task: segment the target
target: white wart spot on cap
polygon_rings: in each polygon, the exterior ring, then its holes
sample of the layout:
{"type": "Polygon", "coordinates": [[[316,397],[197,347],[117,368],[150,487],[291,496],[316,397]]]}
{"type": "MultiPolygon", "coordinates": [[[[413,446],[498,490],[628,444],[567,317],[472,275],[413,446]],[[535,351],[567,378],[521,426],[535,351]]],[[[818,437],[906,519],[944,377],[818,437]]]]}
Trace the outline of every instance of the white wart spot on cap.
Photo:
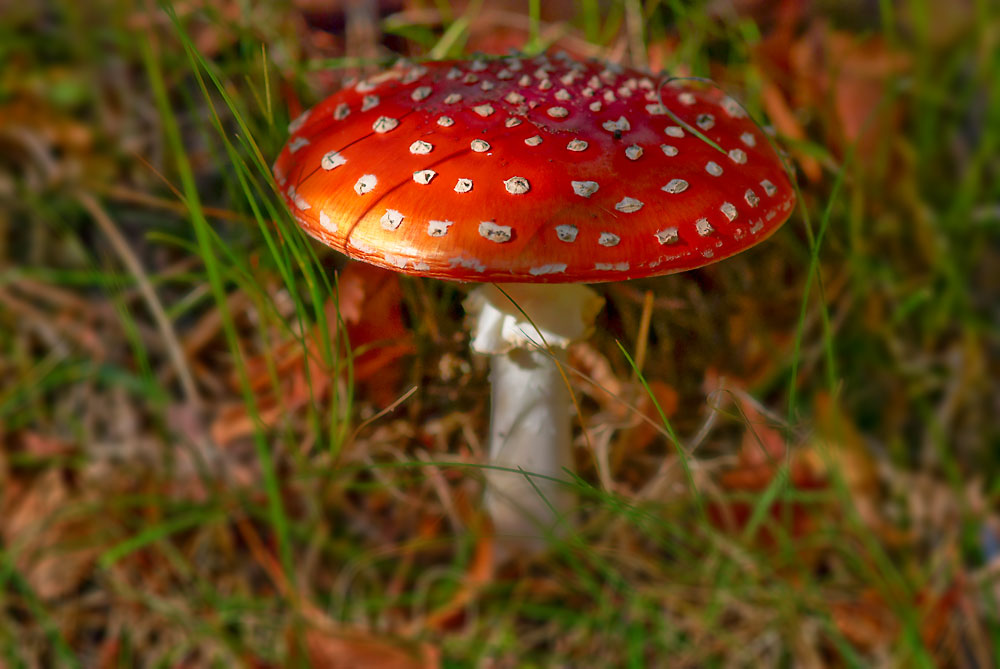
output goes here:
{"type": "Polygon", "coordinates": [[[536,267],[529,268],[529,273],[535,276],[565,272],[568,264],[562,263],[555,263],[536,267]]]}
{"type": "Polygon", "coordinates": [[[495,84],[488,80],[486,80],[480,83],[480,89],[484,91],[489,91],[495,89],[495,84]]]}
{"type": "Polygon", "coordinates": [[[720,211],[725,215],[727,219],[731,222],[736,219],[737,213],[736,207],[733,204],[728,202],[724,202],[720,207],[720,211]]]}
{"type": "Polygon", "coordinates": [[[662,245],[668,245],[677,243],[679,240],[678,230],[676,226],[671,226],[656,232],[655,235],[658,241],[662,245]]]}
{"type": "Polygon", "coordinates": [[[571,181],[572,188],[577,195],[588,198],[599,189],[599,184],[595,181],[584,180],[586,181],[571,181]]]}
{"type": "Polygon", "coordinates": [[[466,178],[459,178],[453,190],[458,193],[465,193],[470,192],[473,188],[473,180],[466,178]]]}
{"type": "Polygon", "coordinates": [[[433,149],[433,145],[425,141],[417,140],[410,145],[409,150],[411,154],[422,155],[430,153],[433,149]]]}
{"type": "Polygon", "coordinates": [[[308,119],[311,113],[311,109],[303,112],[295,119],[289,123],[287,130],[289,134],[293,134],[300,130],[308,119]]]}
{"type": "Polygon", "coordinates": [[[678,95],[679,101],[686,106],[689,106],[695,104],[696,100],[695,96],[689,92],[683,92],[678,95]]]}
{"type": "Polygon", "coordinates": [[[578,235],[578,229],[576,226],[569,224],[562,224],[564,225],[559,225],[555,228],[558,239],[564,242],[570,243],[575,241],[578,235]]]}
{"type": "Polygon", "coordinates": [[[411,94],[411,99],[416,102],[421,101],[425,99],[430,96],[432,92],[432,88],[429,86],[422,86],[415,89],[411,94]]]}
{"type": "Polygon", "coordinates": [[[427,169],[425,170],[415,171],[413,174],[413,181],[422,185],[428,185],[437,174],[435,171],[427,169]]]}
{"type": "Polygon", "coordinates": [[[765,179],[760,181],[760,185],[764,190],[767,196],[774,196],[777,191],[776,186],[769,180],[765,179]]]}
{"type": "Polygon", "coordinates": [[[628,262],[620,262],[618,263],[595,263],[594,269],[600,271],[627,271],[630,266],[628,262]]]}
{"type": "Polygon", "coordinates": [[[684,130],[679,126],[674,125],[665,127],[664,131],[666,135],[677,138],[683,138],[685,135],[684,130]]]}
{"type": "Polygon", "coordinates": [[[465,75],[462,80],[464,84],[473,84],[479,81],[479,77],[470,72],[465,75]]]}
{"type": "Polygon", "coordinates": [[[458,93],[452,93],[445,97],[444,102],[446,104],[456,104],[462,100],[462,95],[458,93]]]}
{"type": "Polygon", "coordinates": [[[529,146],[537,146],[541,144],[543,140],[541,136],[537,134],[533,136],[525,139],[524,143],[529,146]]]}
{"type": "Polygon", "coordinates": [[[750,207],[755,207],[759,205],[760,199],[758,195],[751,189],[747,189],[744,195],[744,199],[750,207]]]}
{"type": "Polygon", "coordinates": [[[604,101],[608,103],[612,103],[616,101],[616,97],[613,91],[609,89],[604,91],[603,96],[604,101]]]}
{"type": "Polygon", "coordinates": [[[740,137],[741,141],[748,147],[754,147],[756,144],[756,140],[755,135],[749,132],[744,132],[740,137]]]}
{"type": "Polygon", "coordinates": [[[346,163],[348,161],[337,151],[332,151],[325,153],[321,160],[321,167],[325,170],[329,171],[346,163]]]}
{"type": "Polygon", "coordinates": [[[428,223],[428,227],[427,232],[430,237],[441,237],[446,235],[450,226],[453,225],[453,221],[431,220],[428,223]]]}
{"type": "Polygon", "coordinates": [[[388,230],[396,230],[401,224],[404,218],[404,217],[399,211],[392,209],[387,209],[384,215],[381,217],[380,222],[382,228],[388,230]]]}
{"type": "Polygon", "coordinates": [[[723,100],[721,104],[722,107],[729,116],[735,118],[741,118],[746,117],[746,113],[740,104],[731,97],[727,96],[723,100]]]}
{"type": "Polygon", "coordinates": [[[633,213],[641,209],[644,205],[644,203],[634,198],[628,197],[624,197],[622,200],[615,204],[615,209],[624,213],[633,213]]]}
{"type": "Polygon", "coordinates": [[[473,152],[483,153],[490,150],[490,144],[484,140],[480,139],[475,139],[470,143],[470,147],[473,152]]]}
{"type": "Polygon", "coordinates": [[[602,108],[602,103],[599,101],[594,101],[589,104],[590,111],[595,112],[599,112],[602,108]]]}
{"type": "Polygon", "coordinates": [[[409,259],[403,256],[401,256],[387,253],[383,253],[383,257],[386,262],[400,269],[405,268],[409,262],[409,259]]]}
{"type": "Polygon", "coordinates": [[[606,247],[612,247],[618,245],[620,242],[620,238],[618,235],[608,232],[601,232],[598,241],[599,244],[606,247]]]}
{"type": "Polygon", "coordinates": [[[569,112],[565,107],[559,106],[549,107],[546,111],[547,115],[553,118],[563,118],[567,117],[569,112]]]}
{"type": "Polygon", "coordinates": [[[578,152],[582,152],[588,148],[588,142],[578,139],[574,139],[567,143],[566,148],[571,151],[578,152]]]}
{"type": "Polygon", "coordinates": [[[561,89],[554,94],[555,99],[562,101],[567,101],[571,99],[571,94],[565,89],[561,89]]]}
{"type": "Polygon", "coordinates": [[[427,73],[427,67],[420,65],[415,65],[409,69],[403,77],[401,81],[404,84],[409,84],[414,82],[423,76],[427,73]]]}
{"type": "Polygon", "coordinates": [[[709,174],[717,177],[723,175],[723,168],[714,161],[708,161],[705,166],[705,171],[709,174]]]}
{"type": "Polygon", "coordinates": [[[470,65],[470,70],[477,72],[481,72],[487,69],[487,64],[485,60],[481,59],[475,59],[470,65]]]}
{"type": "Polygon", "coordinates": [[[521,119],[514,117],[509,117],[505,122],[505,127],[510,128],[518,126],[522,123],[521,119]]]}
{"type": "Polygon", "coordinates": [[[760,232],[763,228],[764,224],[762,220],[758,219],[752,223],[750,227],[750,231],[752,234],[756,234],[760,232]]]}
{"type": "Polygon", "coordinates": [[[620,116],[617,120],[609,120],[602,123],[602,128],[607,131],[612,133],[619,132],[628,132],[631,128],[630,123],[624,116],[620,116]]]}
{"type": "Polygon", "coordinates": [[[661,144],[660,147],[662,151],[666,156],[671,157],[678,155],[678,150],[675,146],[667,144],[661,144]]]}
{"type": "Polygon", "coordinates": [[[545,78],[539,83],[538,88],[543,91],[551,89],[553,86],[552,80],[545,78]]]}
{"type": "Polygon", "coordinates": [[[371,128],[377,133],[385,133],[395,129],[398,125],[398,121],[397,119],[385,116],[380,116],[375,122],[371,128]]]}
{"type": "Polygon", "coordinates": [[[745,164],[747,161],[747,154],[743,150],[739,149],[731,149],[728,153],[729,158],[734,162],[738,164],[745,164]]]}
{"type": "Polygon", "coordinates": [[[484,118],[488,117],[495,112],[494,108],[490,103],[478,105],[473,107],[473,111],[480,116],[484,118]]]}
{"type": "Polygon", "coordinates": [[[715,123],[715,117],[711,114],[703,113],[696,116],[696,123],[701,130],[706,131],[714,127],[715,123]]]}
{"type": "Polygon", "coordinates": [[[289,152],[293,154],[302,148],[309,145],[310,143],[308,139],[304,137],[297,137],[290,142],[288,146],[289,152]]]}
{"type": "Polygon", "coordinates": [[[498,243],[504,243],[510,241],[512,234],[512,230],[510,226],[499,225],[492,221],[484,221],[480,223],[478,230],[479,234],[486,239],[498,243]]]}
{"type": "Polygon", "coordinates": [[[497,78],[501,80],[509,80],[513,78],[514,74],[507,68],[503,68],[497,72],[497,78]]]}
{"type": "Polygon", "coordinates": [[[668,193],[675,194],[681,193],[688,189],[689,184],[686,180],[678,178],[673,178],[660,189],[668,193]]]}
{"type": "Polygon", "coordinates": [[[530,185],[527,179],[519,176],[516,176],[504,181],[505,188],[509,193],[517,195],[527,193],[530,189],[530,185]]]}
{"type": "Polygon", "coordinates": [[[633,144],[626,148],[625,151],[626,156],[631,160],[638,160],[643,154],[643,148],[636,144],[633,144]]]}
{"type": "Polygon", "coordinates": [[[453,81],[461,78],[462,74],[461,70],[455,67],[452,67],[447,74],[446,78],[453,81]]]}
{"type": "Polygon", "coordinates": [[[524,96],[519,93],[515,91],[511,91],[506,95],[504,99],[511,104],[517,105],[523,103],[525,100],[524,96]]]}
{"type": "Polygon", "coordinates": [[[345,103],[339,103],[336,107],[333,113],[334,119],[338,121],[345,119],[350,113],[350,107],[345,103]]]}
{"type": "Polygon", "coordinates": [[[655,103],[653,104],[649,104],[645,106],[646,111],[651,115],[655,116],[658,115],[663,115],[667,114],[667,107],[660,103],[655,103]]]}
{"type": "Polygon", "coordinates": [[[304,211],[311,209],[311,205],[302,195],[298,193],[294,186],[288,188],[288,194],[297,208],[304,211]]]}
{"type": "Polygon", "coordinates": [[[713,227],[706,218],[701,218],[695,221],[695,227],[698,234],[703,237],[711,235],[714,231],[713,227]]]}
{"type": "Polygon", "coordinates": [[[321,211],[319,215],[319,222],[322,227],[328,231],[332,233],[337,233],[337,226],[326,213],[325,211],[321,211]]]}
{"type": "Polygon", "coordinates": [[[380,100],[379,96],[375,95],[365,95],[362,102],[361,111],[366,112],[380,104],[380,100]]]}
{"type": "Polygon", "coordinates": [[[373,190],[377,183],[377,177],[373,174],[367,174],[358,179],[354,187],[355,192],[359,195],[363,195],[373,190]]]}
{"type": "Polygon", "coordinates": [[[518,85],[523,88],[530,86],[532,82],[531,75],[525,74],[520,77],[518,81],[518,85]]]}

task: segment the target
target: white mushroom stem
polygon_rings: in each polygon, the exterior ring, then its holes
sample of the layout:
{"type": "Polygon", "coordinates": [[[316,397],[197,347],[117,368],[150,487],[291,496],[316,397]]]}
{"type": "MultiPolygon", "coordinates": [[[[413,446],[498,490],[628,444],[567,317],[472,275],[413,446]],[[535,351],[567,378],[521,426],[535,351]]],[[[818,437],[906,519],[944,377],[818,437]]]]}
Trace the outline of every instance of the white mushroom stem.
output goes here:
{"type": "Polygon", "coordinates": [[[491,392],[490,464],[500,468],[487,470],[485,504],[505,553],[516,548],[535,552],[545,547],[545,536],[564,527],[575,503],[569,473],[573,471],[569,388],[559,366],[566,360],[566,349],[571,342],[585,337],[604,301],[587,287],[576,284],[509,284],[501,286],[483,285],[474,290],[464,304],[472,320],[472,349],[491,356],[491,392]]]}

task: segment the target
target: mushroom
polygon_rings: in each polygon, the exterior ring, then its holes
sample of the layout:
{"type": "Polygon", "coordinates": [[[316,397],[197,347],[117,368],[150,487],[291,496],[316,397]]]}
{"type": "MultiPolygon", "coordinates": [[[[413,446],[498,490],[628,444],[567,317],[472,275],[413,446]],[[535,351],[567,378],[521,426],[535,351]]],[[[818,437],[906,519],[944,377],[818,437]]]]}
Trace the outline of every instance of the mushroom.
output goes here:
{"type": "Polygon", "coordinates": [[[679,272],[722,260],[766,239],[788,218],[795,202],[794,190],[772,145],[737,103],[716,89],[670,81],[658,82],[635,69],[545,56],[398,65],[337,92],[292,122],[289,140],[274,165],[274,175],[295,218],[308,234],[350,257],[404,273],[479,284],[464,302],[472,323],[471,348],[491,356],[492,409],[489,451],[495,469],[487,473],[486,505],[498,534],[529,548],[542,546],[544,532],[552,530],[573,508],[572,488],[562,483],[573,470],[568,390],[561,369],[568,344],[587,335],[604,301],[585,285],[679,272]]]}

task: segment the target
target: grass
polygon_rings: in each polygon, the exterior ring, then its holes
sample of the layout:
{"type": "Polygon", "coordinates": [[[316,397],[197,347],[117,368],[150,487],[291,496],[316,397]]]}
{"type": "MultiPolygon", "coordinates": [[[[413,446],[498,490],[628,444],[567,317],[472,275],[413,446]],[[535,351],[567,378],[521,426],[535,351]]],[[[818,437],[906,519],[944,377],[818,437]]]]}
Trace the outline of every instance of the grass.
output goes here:
{"type": "MultiPolygon", "coordinates": [[[[298,100],[307,106],[332,89],[329,74],[371,61],[279,2],[150,8],[132,3],[53,3],[49,11],[21,7],[0,23],[0,620],[0,664],[19,666],[306,664],[333,648],[357,650],[373,637],[412,658],[440,654],[444,666],[477,666],[495,657],[501,666],[988,666],[998,661],[1000,630],[996,596],[1000,423],[996,419],[1000,210],[998,9],[972,0],[957,15],[920,0],[878,3],[878,11],[816,9],[785,36],[771,13],[717,16],[703,3],[578,0],[566,14],[542,2],[527,3],[515,39],[531,51],[580,43],[661,64],[678,76],[712,76],[776,129],[799,175],[800,211],[765,247],[686,275],[599,287],[609,302],[595,338],[570,357],[587,442],[606,438],[616,461],[613,490],[602,489],[590,452],[579,449],[582,525],[541,557],[491,572],[477,504],[488,398],[485,366],[468,353],[461,325],[461,288],[430,280],[375,285],[301,234],[279,200],[268,171],[298,100]],[[382,319],[384,333],[363,331],[364,319],[382,319]],[[625,405],[599,390],[617,384],[625,405]],[[859,141],[843,136],[847,123],[857,123],[859,141]],[[782,121],[775,90],[793,113],[782,121]],[[648,347],[640,366],[637,337],[648,347]]],[[[439,3],[440,24],[397,13],[376,54],[443,55],[475,51],[494,30],[490,3],[472,3],[464,10],[439,3]]]]}

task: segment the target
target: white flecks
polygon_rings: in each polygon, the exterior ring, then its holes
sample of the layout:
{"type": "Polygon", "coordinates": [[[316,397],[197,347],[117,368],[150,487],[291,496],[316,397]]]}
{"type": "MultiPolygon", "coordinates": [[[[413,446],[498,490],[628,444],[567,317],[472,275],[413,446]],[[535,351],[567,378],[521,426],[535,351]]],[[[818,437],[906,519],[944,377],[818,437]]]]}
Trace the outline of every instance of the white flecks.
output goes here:
{"type": "Polygon", "coordinates": [[[302,195],[298,193],[294,186],[288,188],[288,194],[297,208],[304,211],[312,208],[309,203],[302,195]]]}
{"type": "Polygon", "coordinates": [[[543,142],[542,137],[536,134],[536,135],[525,139],[524,143],[529,146],[537,146],[543,142]]]}
{"type": "Polygon", "coordinates": [[[529,273],[535,276],[565,272],[568,264],[562,263],[555,263],[546,265],[529,268],[529,273]]]}
{"type": "Polygon", "coordinates": [[[486,239],[498,243],[504,243],[510,241],[512,234],[512,230],[510,226],[499,225],[492,221],[484,221],[480,223],[478,230],[479,234],[486,239]]]}
{"type": "Polygon", "coordinates": [[[675,146],[667,144],[661,144],[660,147],[664,154],[669,157],[675,156],[678,154],[678,150],[675,146]]]}
{"type": "Polygon", "coordinates": [[[690,106],[695,104],[696,100],[695,96],[689,92],[683,92],[678,95],[679,101],[686,106],[690,106]]]}
{"type": "Polygon", "coordinates": [[[333,113],[334,119],[338,121],[345,119],[350,113],[350,107],[345,103],[339,103],[335,109],[333,113]]]}
{"type": "Polygon", "coordinates": [[[415,171],[412,176],[414,182],[423,185],[428,185],[437,174],[435,171],[428,169],[415,171]]]}
{"type": "Polygon", "coordinates": [[[350,247],[359,251],[367,255],[374,255],[377,249],[364,240],[348,239],[350,247]]]}
{"type": "Polygon", "coordinates": [[[617,89],[617,92],[620,97],[625,98],[631,97],[633,91],[627,87],[623,86],[617,89]]]}
{"type": "Polygon", "coordinates": [[[750,207],[755,207],[759,205],[760,199],[758,195],[751,189],[747,189],[744,195],[744,199],[750,207]]]}
{"type": "Polygon", "coordinates": [[[519,176],[515,176],[504,181],[505,188],[509,193],[517,195],[527,193],[530,189],[530,185],[527,179],[519,176]]]}
{"type": "Polygon", "coordinates": [[[488,80],[486,80],[480,83],[480,89],[484,91],[489,91],[495,89],[495,84],[488,80]]]}
{"type": "Polygon", "coordinates": [[[465,193],[470,192],[473,188],[473,180],[466,178],[459,178],[453,190],[457,193],[465,193]]]}
{"type": "Polygon", "coordinates": [[[441,237],[447,234],[449,227],[453,225],[453,221],[441,220],[430,220],[428,223],[428,227],[427,232],[430,237],[441,237]]]}
{"type": "Polygon", "coordinates": [[[657,102],[653,104],[649,104],[645,106],[647,112],[651,115],[663,115],[667,114],[668,109],[664,105],[657,102]]]}
{"type": "Polygon", "coordinates": [[[561,89],[554,94],[555,99],[562,101],[567,101],[571,99],[571,94],[565,89],[561,89]]]}
{"type": "Polygon", "coordinates": [[[650,90],[644,96],[645,99],[650,102],[659,102],[659,96],[657,92],[650,90]]]}
{"type": "Polygon", "coordinates": [[[696,123],[701,130],[706,131],[714,127],[715,123],[715,118],[712,114],[706,113],[701,113],[696,118],[696,123]]]}
{"type": "Polygon", "coordinates": [[[510,117],[504,122],[505,127],[510,128],[518,126],[522,124],[522,120],[518,118],[514,117],[510,117]]]}
{"type": "Polygon", "coordinates": [[[774,219],[777,215],[777,211],[772,210],[768,212],[767,211],[766,218],[769,222],[770,221],[774,219]]]}
{"type": "Polygon", "coordinates": [[[409,150],[411,154],[422,155],[430,153],[433,149],[433,145],[423,140],[417,140],[410,145],[409,150]]]}
{"type": "Polygon", "coordinates": [[[684,130],[679,126],[674,125],[665,127],[664,131],[666,135],[677,138],[683,138],[685,135],[684,130]]]}
{"type": "Polygon", "coordinates": [[[626,156],[631,160],[637,160],[643,155],[643,151],[642,147],[636,144],[633,144],[626,148],[625,151],[626,156]]]}
{"type": "Polygon", "coordinates": [[[602,88],[603,84],[597,76],[592,76],[587,82],[587,86],[592,89],[597,90],[602,88]]]}
{"type": "Polygon", "coordinates": [[[593,97],[594,93],[593,89],[589,87],[586,87],[581,90],[581,95],[588,98],[593,97]]]}
{"type": "Polygon", "coordinates": [[[464,268],[474,270],[480,272],[484,272],[486,269],[486,265],[476,258],[470,258],[463,256],[458,256],[449,259],[449,264],[453,267],[460,266],[464,268]]]}
{"type": "Polygon", "coordinates": [[[396,230],[401,224],[404,218],[404,216],[397,210],[391,209],[387,209],[382,217],[381,216],[380,223],[382,228],[388,230],[396,230]]]}
{"type": "Polygon", "coordinates": [[[630,266],[628,262],[620,262],[618,263],[595,263],[594,269],[600,271],[627,271],[630,266]]]}
{"type": "Polygon", "coordinates": [[[411,67],[403,77],[401,81],[404,84],[409,84],[414,82],[426,74],[428,70],[425,66],[417,65],[412,67],[411,67]]]}
{"type": "Polygon", "coordinates": [[[616,98],[612,90],[609,89],[604,91],[603,96],[604,101],[608,103],[612,103],[616,101],[616,98]]]}
{"type": "Polygon", "coordinates": [[[751,223],[750,230],[751,234],[756,234],[760,232],[764,226],[764,222],[759,219],[751,223]]]}
{"type": "Polygon", "coordinates": [[[746,117],[746,113],[738,102],[734,99],[728,96],[723,99],[721,103],[722,107],[728,115],[734,118],[741,118],[746,117]]]}
{"type": "Polygon", "coordinates": [[[456,104],[462,100],[462,95],[458,93],[452,93],[445,97],[444,102],[446,104],[456,104]]]}
{"type": "Polygon", "coordinates": [[[397,119],[385,116],[380,116],[372,126],[373,131],[382,134],[392,130],[398,126],[398,121],[397,119]]]}
{"type": "Polygon", "coordinates": [[[515,91],[510,91],[503,99],[512,104],[519,104],[523,103],[525,99],[523,95],[515,91]]]}
{"type": "Polygon", "coordinates": [[[470,65],[470,70],[477,72],[481,72],[487,69],[487,62],[482,59],[475,59],[470,65]]]}
{"type": "Polygon", "coordinates": [[[612,247],[617,245],[621,242],[619,236],[609,232],[601,232],[599,236],[598,243],[603,246],[608,247],[612,247]]]}
{"type": "Polygon", "coordinates": [[[720,207],[720,211],[725,215],[727,219],[731,222],[736,219],[737,213],[736,206],[729,202],[724,202],[720,207]]]}
{"type": "Polygon", "coordinates": [[[717,177],[723,175],[723,169],[719,164],[714,161],[708,161],[705,166],[705,171],[709,174],[717,177]]]}
{"type": "Polygon", "coordinates": [[[613,120],[606,121],[602,123],[602,128],[607,131],[612,133],[629,131],[631,128],[629,121],[624,116],[620,116],[617,120],[611,121],[613,120]]]}
{"type": "Polygon", "coordinates": [[[522,70],[523,66],[522,62],[518,59],[514,57],[509,57],[503,60],[505,61],[507,67],[513,72],[517,72],[522,70]]]}
{"type": "Polygon", "coordinates": [[[348,161],[337,151],[332,151],[325,153],[321,160],[321,167],[325,170],[329,171],[346,163],[348,161]]]}
{"type": "Polygon", "coordinates": [[[437,125],[444,127],[449,127],[454,125],[454,121],[451,117],[447,116],[442,116],[437,119],[437,125]]]}
{"type": "Polygon", "coordinates": [[[567,117],[569,112],[565,107],[559,106],[549,107],[546,111],[547,115],[553,118],[563,118],[567,117]]]}
{"type": "Polygon", "coordinates": [[[294,153],[304,147],[309,145],[310,143],[308,139],[304,137],[297,137],[289,143],[288,147],[289,149],[289,153],[294,153]]]}
{"type": "Polygon", "coordinates": [[[702,251],[702,256],[706,258],[710,258],[714,257],[714,251],[711,249],[706,249],[702,251]]]}
{"type": "Polygon", "coordinates": [[[571,151],[578,152],[582,152],[588,148],[588,142],[584,140],[577,139],[573,139],[567,144],[566,148],[571,151]]]}
{"type": "Polygon", "coordinates": [[[363,195],[373,190],[377,183],[377,177],[373,174],[366,174],[359,178],[355,184],[354,187],[355,192],[359,195],[363,195]]]}
{"type": "Polygon", "coordinates": [[[594,112],[599,112],[602,108],[602,103],[599,101],[594,101],[589,104],[589,109],[594,112]]]}
{"type": "Polygon", "coordinates": [[[386,262],[400,269],[402,269],[406,267],[409,261],[409,259],[405,257],[391,254],[387,253],[383,253],[383,257],[386,262]]]}
{"type": "Polygon", "coordinates": [[[728,153],[729,158],[734,162],[738,164],[745,164],[747,161],[747,154],[743,150],[739,149],[731,149],[728,153]]]}
{"type": "Polygon", "coordinates": [[[668,193],[675,194],[681,193],[688,189],[689,184],[686,180],[678,178],[673,178],[660,189],[668,193]]]}
{"type": "Polygon", "coordinates": [[[577,195],[588,198],[599,189],[598,182],[586,180],[584,181],[571,181],[572,188],[577,195]]]}
{"type": "Polygon", "coordinates": [[[743,132],[740,137],[741,141],[748,147],[754,147],[756,144],[756,140],[755,136],[750,132],[743,132]]]}
{"type": "Polygon", "coordinates": [[[768,197],[776,195],[777,190],[776,186],[768,179],[760,180],[760,184],[768,197]]]}
{"type": "Polygon", "coordinates": [[[337,233],[337,228],[336,224],[332,221],[325,211],[321,211],[319,215],[319,222],[322,227],[328,231],[332,233],[337,233]]]}
{"type": "Polygon", "coordinates": [[[676,226],[671,226],[658,231],[654,234],[661,245],[668,245],[677,243],[679,240],[678,230],[676,226]]]}
{"type": "Polygon", "coordinates": [[[569,224],[562,224],[564,225],[559,225],[555,228],[558,239],[564,242],[570,243],[575,241],[578,235],[578,229],[576,226],[569,224]]]}
{"type": "Polygon", "coordinates": [[[367,80],[363,80],[356,83],[355,89],[357,92],[364,93],[370,92],[376,88],[376,85],[372,82],[367,80]]]}
{"type": "Polygon", "coordinates": [[[473,107],[473,111],[477,114],[484,118],[488,117],[494,113],[495,111],[494,107],[489,103],[478,105],[473,107]]]}
{"type": "Polygon", "coordinates": [[[544,79],[539,83],[538,88],[543,91],[551,89],[554,85],[550,79],[544,79]]]}
{"type": "Polygon", "coordinates": [[[714,231],[713,227],[706,218],[700,218],[695,221],[695,227],[698,234],[703,237],[711,235],[714,231]]]}
{"type": "Polygon", "coordinates": [[[462,80],[466,84],[473,84],[479,81],[478,76],[470,72],[465,75],[462,80]]]}
{"type": "Polygon", "coordinates": [[[650,90],[654,88],[654,82],[650,78],[646,77],[641,77],[638,82],[639,87],[645,89],[650,90]]]}
{"type": "Polygon", "coordinates": [[[423,100],[430,96],[432,92],[432,88],[429,86],[422,86],[413,90],[410,97],[413,101],[418,102],[423,100]]]}
{"type": "Polygon", "coordinates": [[[461,70],[455,67],[452,67],[447,74],[446,78],[453,81],[461,78],[462,74],[461,70]]]}
{"type": "Polygon", "coordinates": [[[497,72],[497,78],[501,80],[507,80],[512,79],[514,75],[510,69],[507,68],[503,68],[497,72]]]}
{"type": "Polygon", "coordinates": [[[473,152],[482,153],[490,150],[491,147],[489,143],[484,140],[480,139],[475,139],[470,143],[470,147],[473,152]]]}
{"type": "Polygon", "coordinates": [[[615,204],[615,209],[624,213],[633,213],[641,209],[644,205],[644,203],[637,199],[629,197],[624,197],[622,200],[615,204]]]}
{"type": "Polygon", "coordinates": [[[373,108],[379,105],[380,101],[379,96],[375,95],[366,95],[363,99],[361,109],[362,112],[368,111],[373,108]]]}
{"type": "Polygon", "coordinates": [[[518,85],[523,88],[530,86],[532,82],[531,75],[525,74],[520,77],[518,81],[518,85]]]}
{"type": "Polygon", "coordinates": [[[293,134],[300,130],[310,116],[311,109],[303,112],[295,119],[289,123],[287,130],[289,134],[293,134]]]}
{"type": "Polygon", "coordinates": [[[738,227],[733,230],[733,235],[734,239],[739,240],[743,239],[747,233],[742,227],[738,227]]]}

